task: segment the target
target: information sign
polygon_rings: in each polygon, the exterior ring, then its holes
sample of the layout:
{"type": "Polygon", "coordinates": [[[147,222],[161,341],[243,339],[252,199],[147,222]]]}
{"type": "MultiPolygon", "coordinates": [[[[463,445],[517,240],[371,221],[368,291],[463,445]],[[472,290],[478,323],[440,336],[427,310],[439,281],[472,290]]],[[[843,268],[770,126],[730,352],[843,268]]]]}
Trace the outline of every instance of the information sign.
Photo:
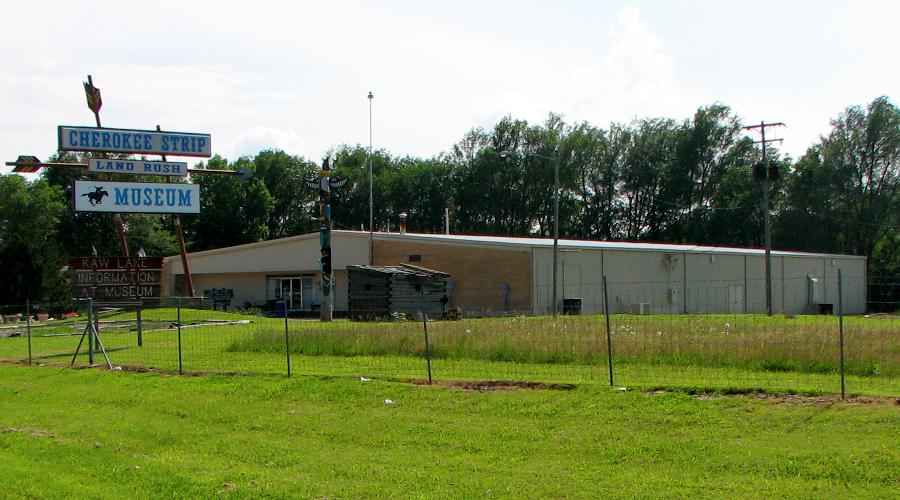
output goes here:
{"type": "Polygon", "coordinates": [[[111,299],[159,297],[161,292],[161,277],[162,257],[82,257],[69,259],[69,267],[74,270],[72,278],[77,297],[92,297],[96,299],[111,299]]]}

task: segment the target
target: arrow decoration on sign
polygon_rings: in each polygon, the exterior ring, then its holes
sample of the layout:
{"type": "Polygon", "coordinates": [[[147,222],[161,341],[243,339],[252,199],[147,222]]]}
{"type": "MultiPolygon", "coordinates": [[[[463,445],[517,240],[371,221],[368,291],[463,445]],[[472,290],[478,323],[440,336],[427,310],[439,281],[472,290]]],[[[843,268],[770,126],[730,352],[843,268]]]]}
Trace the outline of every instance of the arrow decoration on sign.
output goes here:
{"type": "Polygon", "coordinates": [[[93,113],[98,114],[102,106],[102,100],[100,92],[100,89],[94,86],[89,75],[89,80],[83,83],[88,107],[93,113]]]}

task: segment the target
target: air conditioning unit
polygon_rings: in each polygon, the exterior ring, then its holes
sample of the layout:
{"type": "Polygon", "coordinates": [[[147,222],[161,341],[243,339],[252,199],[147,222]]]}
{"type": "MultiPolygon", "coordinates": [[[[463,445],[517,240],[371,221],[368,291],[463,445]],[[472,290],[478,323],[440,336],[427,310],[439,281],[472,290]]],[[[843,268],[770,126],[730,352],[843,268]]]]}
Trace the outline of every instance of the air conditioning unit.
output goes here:
{"type": "Polygon", "coordinates": [[[632,314],[645,315],[650,314],[650,303],[633,303],[632,306],[632,314]]]}

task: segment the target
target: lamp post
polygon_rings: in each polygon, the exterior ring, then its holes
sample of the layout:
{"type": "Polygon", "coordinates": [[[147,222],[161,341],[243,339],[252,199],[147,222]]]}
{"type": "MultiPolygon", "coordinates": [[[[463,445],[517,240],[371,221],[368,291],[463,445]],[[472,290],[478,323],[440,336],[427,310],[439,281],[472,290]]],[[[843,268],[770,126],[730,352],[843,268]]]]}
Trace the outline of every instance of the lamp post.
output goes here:
{"type": "MultiPolygon", "coordinates": [[[[558,314],[558,299],[557,295],[558,281],[558,266],[559,250],[558,246],[559,234],[559,216],[560,182],[559,176],[560,166],[560,149],[558,146],[556,152],[553,158],[533,152],[526,152],[525,156],[533,156],[554,162],[554,208],[553,249],[552,293],[552,313],[555,319],[558,314]]],[[[501,158],[509,157],[510,151],[500,151],[501,158]]]]}
{"type": "Polygon", "coordinates": [[[374,266],[374,260],[373,211],[373,183],[372,160],[372,108],[373,94],[370,90],[367,97],[369,104],[369,142],[368,157],[369,189],[369,264],[374,266]]]}

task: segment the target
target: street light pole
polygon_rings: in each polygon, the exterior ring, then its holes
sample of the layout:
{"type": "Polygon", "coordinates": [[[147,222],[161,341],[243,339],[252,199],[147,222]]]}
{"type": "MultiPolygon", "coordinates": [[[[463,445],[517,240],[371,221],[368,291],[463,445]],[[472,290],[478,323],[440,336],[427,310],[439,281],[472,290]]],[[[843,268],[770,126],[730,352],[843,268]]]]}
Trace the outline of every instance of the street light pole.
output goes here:
{"type": "Polygon", "coordinates": [[[559,148],[557,150],[554,161],[554,232],[553,236],[554,240],[553,245],[553,289],[552,298],[553,302],[552,307],[553,316],[556,318],[558,314],[557,289],[558,279],[558,263],[559,215],[559,200],[560,182],[559,178],[560,156],[559,148]]]}
{"type": "MultiPolygon", "coordinates": [[[[551,310],[554,318],[558,315],[557,291],[558,285],[558,260],[559,250],[558,246],[559,234],[559,212],[560,190],[560,177],[559,179],[561,149],[558,145],[556,152],[553,158],[532,152],[525,152],[526,157],[528,155],[548,160],[554,161],[554,218],[553,241],[553,260],[552,283],[552,306],[551,310]]],[[[505,150],[499,152],[500,157],[505,159],[511,152],[505,150]]]]}
{"type": "Polygon", "coordinates": [[[369,265],[374,265],[374,248],[373,221],[374,217],[373,204],[373,182],[372,159],[372,106],[373,94],[370,90],[368,94],[369,110],[369,144],[368,157],[369,189],[369,265]]]}

